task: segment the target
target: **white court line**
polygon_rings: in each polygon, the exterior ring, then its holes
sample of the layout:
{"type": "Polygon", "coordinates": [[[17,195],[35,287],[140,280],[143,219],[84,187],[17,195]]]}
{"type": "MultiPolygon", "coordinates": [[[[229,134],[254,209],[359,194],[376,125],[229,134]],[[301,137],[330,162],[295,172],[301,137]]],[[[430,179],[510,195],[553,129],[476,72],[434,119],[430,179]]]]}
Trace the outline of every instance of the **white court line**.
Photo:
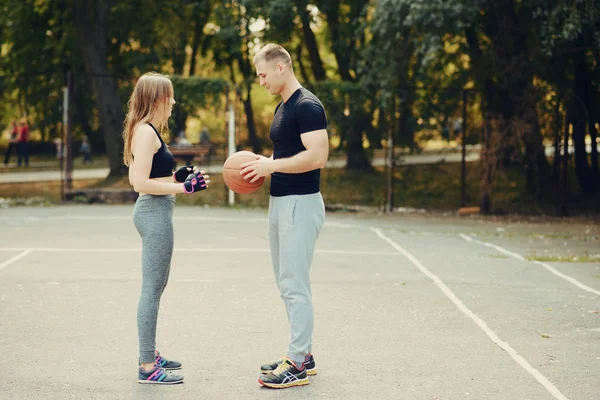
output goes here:
{"type": "MultiPolygon", "coordinates": [[[[140,252],[142,248],[27,248],[0,248],[0,251],[20,251],[27,250],[41,252],[61,252],[70,253],[93,252],[140,252]]],[[[271,251],[269,249],[253,248],[174,248],[175,252],[240,252],[263,253],[267,253],[271,251]]],[[[354,255],[375,255],[398,256],[397,252],[349,250],[315,250],[316,253],[327,254],[354,255]]]]}
{"type": "Polygon", "coordinates": [[[512,348],[509,344],[498,337],[496,333],[491,330],[484,321],[466,306],[439,277],[434,274],[421,264],[419,260],[381,232],[379,229],[371,227],[372,231],[411,261],[422,273],[432,280],[437,287],[467,316],[475,322],[493,342],[506,352],[524,369],[534,377],[557,399],[564,400],[569,400],[550,381],[512,348]]]}
{"type": "Polygon", "coordinates": [[[19,254],[4,262],[5,263],[0,264],[0,270],[8,266],[22,258],[26,256],[34,250],[32,249],[22,249],[20,250],[24,250],[19,254]]]}
{"type": "MultiPolygon", "coordinates": [[[[542,266],[552,273],[561,278],[584,290],[597,295],[600,296],[600,291],[592,288],[567,275],[560,272],[554,268],[550,265],[546,263],[538,261],[530,261],[542,266]]],[[[462,233],[458,235],[465,240],[471,242],[492,248],[498,251],[518,259],[522,261],[529,261],[522,256],[516,253],[507,250],[499,246],[486,242],[480,241],[462,233]]]]}

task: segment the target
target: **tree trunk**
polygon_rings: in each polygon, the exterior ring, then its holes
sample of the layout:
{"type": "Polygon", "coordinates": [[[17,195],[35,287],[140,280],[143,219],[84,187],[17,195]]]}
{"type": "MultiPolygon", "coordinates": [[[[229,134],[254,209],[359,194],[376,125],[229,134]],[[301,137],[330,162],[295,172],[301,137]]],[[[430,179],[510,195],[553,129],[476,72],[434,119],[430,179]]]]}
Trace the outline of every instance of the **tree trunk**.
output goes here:
{"type": "Polygon", "coordinates": [[[556,124],[555,129],[555,133],[553,145],[554,150],[553,171],[553,181],[556,194],[559,190],[560,174],[560,162],[561,158],[560,154],[561,132],[561,123],[560,102],[557,101],[555,112],[555,120],[556,124]]]}
{"type": "Polygon", "coordinates": [[[569,192],[568,177],[568,172],[569,156],[568,151],[569,133],[570,117],[568,112],[565,113],[563,131],[564,129],[563,145],[562,166],[562,170],[561,189],[558,194],[559,200],[560,198],[559,205],[557,211],[557,216],[568,216],[568,196],[569,192]]]}
{"type": "Polygon", "coordinates": [[[203,36],[203,31],[204,27],[212,12],[212,6],[207,3],[207,4],[202,3],[197,5],[195,9],[193,10],[194,14],[193,18],[194,22],[194,35],[192,41],[192,47],[190,67],[189,72],[189,76],[194,76],[196,67],[196,59],[203,36]]]}
{"type": "MultiPolygon", "coordinates": [[[[186,48],[188,44],[188,34],[186,30],[182,30],[179,35],[177,43],[171,43],[171,60],[173,67],[174,73],[178,75],[183,75],[185,66],[186,56],[186,48]]],[[[184,19],[183,15],[178,16],[182,19],[184,19]]]]}
{"type": "Polygon", "coordinates": [[[73,92],[73,101],[74,115],[78,116],[77,120],[78,120],[85,135],[87,135],[92,147],[92,151],[105,151],[101,138],[96,136],[97,131],[93,130],[89,123],[90,119],[89,119],[83,98],[83,94],[85,89],[80,86],[85,82],[84,79],[77,79],[77,75],[73,74],[74,89],[73,92]]]}
{"type": "MultiPolygon", "coordinates": [[[[171,61],[173,65],[174,74],[182,76],[184,75],[186,55],[185,49],[188,43],[188,36],[186,31],[182,30],[180,34],[177,46],[173,46],[171,57],[171,61]]],[[[177,102],[173,108],[172,118],[171,118],[173,122],[171,132],[170,142],[174,143],[176,138],[182,136],[186,136],[186,123],[188,114],[177,102]]],[[[180,14],[180,19],[184,16],[180,14]]]]}
{"type": "Polygon", "coordinates": [[[534,88],[529,86],[519,109],[519,118],[524,124],[521,139],[525,146],[525,153],[524,166],[526,174],[526,190],[531,193],[536,202],[540,202],[541,190],[545,183],[549,182],[549,165],[545,155],[545,150],[543,144],[543,140],[536,110],[534,88]]]}
{"type": "Polygon", "coordinates": [[[588,158],[585,141],[587,121],[591,118],[589,105],[590,103],[588,88],[592,86],[583,55],[576,57],[575,78],[575,95],[573,99],[571,120],[573,125],[573,129],[572,138],[574,146],[574,157],[576,173],[580,187],[584,193],[594,193],[596,190],[596,180],[592,173],[591,167],[588,162],[588,158]]]}
{"type": "Polygon", "coordinates": [[[350,71],[350,59],[349,48],[347,48],[345,40],[349,38],[344,38],[340,30],[339,11],[340,4],[340,0],[329,0],[322,5],[324,5],[323,12],[325,13],[331,35],[332,49],[338,65],[338,71],[343,81],[353,81],[350,71]]]}
{"type": "Polygon", "coordinates": [[[598,135],[597,130],[595,125],[596,121],[591,116],[589,119],[589,131],[591,142],[591,157],[592,173],[597,183],[597,189],[600,184],[599,179],[600,179],[600,175],[598,161],[598,150],[597,139],[598,135]]]}
{"type": "Polygon", "coordinates": [[[259,139],[258,139],[256,130],[251,99],[251,84],[249,81],[246,85],[247,94],[245,99],[243,99],[244,110],[246,115],[246,119],[249,138],[252,146],[252,151],[256,154],[262,154],[263,149],[259,139]]]}
{"type": "Polygon", "coordinates": [[[320,81],[325,80],[326,76],[323,64],[318,47],[316,38],[310,26],[310,16],[306,8],[308,2],[305,0],[296,0],[297,11],[300,17],[302,24],[303,42],[308,51],[314,77],[316,81],[320,81]]]}
{"type": "MultiPolygon", "coordinates": [[[[319,9],[325,14],[331,36],[332,49],[338,65],[338,72],[342,80],[346,82],[352,82],[356,81],[351,72],[351,62],[357,54],[354,33],[356,29],[354,24],[359,21],[359,16],[365,4],[364,2],[355,2],[350,5],[350,9],[346,11],[346,5],[339,0],[324,0],[317,2],[319,9]],[[344,15],[340,16],[341,9],[344,15]]],[[[368,115],[358,109],[364,105],[357,103],[367,101],[365,97],[356,97],[351,99],[350,110],[353,118],[351,123],[343,123],[344,127],[339,125],[341,142],[346,143],[347,155],[346,169],[372,170],[370,163],[363,145],[363,133],[368,132],[367,124],[371,124],[372,114],[368,115]],[[358,115],[364,118],[357,118],[358,115]]]]}
{"type": "Polygon", "coordinates": [[[493,173],[496,162],[495,158],[492,153],[492,139],[493,129],[489,117],[485,115],[484,120],[484,137],[480,160],[481,167],[480,188],[481,197],[480,202],[480,213],[486,215],[491,214],[492,195],[491,193],[493,178],[493,173]]]}
{"type": "Polygon", "coordinates": [[[204,25],[199,22],[201,21],[195,20],[194,35],[192,43],[192,48],[189,72],[188,76],[194,76],[196,67],[196,59],[202,35],[202,30],[204,25]]]}
{"type": "Polygon", "coordinates": [[[363,148],[362,131],[361,127],[350,127],[347,137],[347,159],[346,170],[353,170],[370,171],[372,167],[363,148]]]}
{"type": "Polygon", "coordinates": [[[122,128],[123,118],[123,106],[120,100],[116,79],[112,75],[107,63],[108,57],[107,44],[108,16],[111,4],[110,0],[73,0],[75,23],[80,41],[80,46],[86,71],[92,84],[95,100],[99,114],[100,126],[103,133],[107,154],[109,161],[109,177],[117,177],[125,175],[126,169],[122,162],[121,155],[123,148],[122,128]]]}
{"type": "Polygon", "coordinates": [[[584,120],[580,119],[580,116],[574,117],[573,120],[573,131],[572,138],[574,146],[574,158],[577,178],[580,187],[584,193],[595,193],[595,184],[590,166],[588,162],[585,141],[585,132],[586,124],[584,120]]]}
{"type": "Polygon", "coordinates": [[[298,66],[305,86],[309,85],[310,79],[307,73],[306,69],[302,60],[302,43],[299,43],[297,47],[296,48],[296,57],[298,66]]]}
{"type": "Polygon", "coordinates": [[[414,130],[412,125],[413,115],[413,106],[414,100],[411,95],[407,93],[409,95],[401,97],[400,114],[397,125],[398,126],[397,133],[397,143],[409,146],[412,153],[415,150],[417,146],[414,140],[414,130]]]}
{"type": "MultiPolygon", "coordinates": [[[[236,57],[243,81],[238,92],[243,103],[245,113],[249,139],[254,153],[258,154],[262,154],[262,146],[258,137],[257,136],[256,125],[254,120],[254,116],[251,99],[251,90],[255,77],[252,72],[252,68],[247,49],[244,49],[236,57]],[[245,91],[245,98],[243,95],[240,91],[245,91]]],[[[233,74],[233,57],[230,61],[230,68],[232,72],[231,81],[235,83],[235,78],[233,74]]]]}

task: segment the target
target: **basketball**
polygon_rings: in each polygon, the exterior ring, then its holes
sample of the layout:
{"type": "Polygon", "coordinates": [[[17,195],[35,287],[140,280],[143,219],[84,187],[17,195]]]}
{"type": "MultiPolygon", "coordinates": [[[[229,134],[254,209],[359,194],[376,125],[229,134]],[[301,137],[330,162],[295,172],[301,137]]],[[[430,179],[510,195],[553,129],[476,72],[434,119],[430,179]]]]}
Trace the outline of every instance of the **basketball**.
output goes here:
{"type": "Polygon", "coordinates": [[[228,188],[234,192],[240,194],[248,194],[256,191],[264,182],[264,177],[259,178],[256,182],[252,183],[248,180],[245,180],[240,173],[241,169],[240,166],[245,163],[251,161],[256,160],[256,155],[249,151],[240,151],[231,155],[225,162],[223,166],[223,179],[228,188]]]}

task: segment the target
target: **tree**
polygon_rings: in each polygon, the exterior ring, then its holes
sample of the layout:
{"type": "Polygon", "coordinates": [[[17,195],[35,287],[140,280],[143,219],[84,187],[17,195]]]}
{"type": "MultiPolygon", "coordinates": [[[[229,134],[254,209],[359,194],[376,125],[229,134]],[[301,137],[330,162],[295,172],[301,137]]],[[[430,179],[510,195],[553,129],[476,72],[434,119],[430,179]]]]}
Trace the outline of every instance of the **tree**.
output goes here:
{"type": "Polygon", "coordinates": [[[44,141],[61,133],[59,122],[61,118],[59,105],[62,101],[62,88],[65,84],[65,74],[69,64],[75,61],[72,55],[65,54],[70,48],[68,28],[64,27],[63,21],[68,17],[64,6],[50,7],[50,2],[36,1],[5,1],[2,6],[0,18],[0,36],[4,49],[0,63],[3,79],[3,103],[9,105],[12,111],[7,110],[10,118],[26,118],[33,128],[38,128],[44,141]]]}
{"type": "MultiPolygon", "coordinates": [[[[196,74],[196,63],[198,55],[205,39],[204,29],[213,11],[213,2],[188,0],[182,3],[177,1],[159,3],[161,8],[157,14],[161,18],[155,18],[153,34],[156,44],[149,46],[155,53],[160,64],[166,67],[170,65],[171,73],[178,76],[192,76],[196,74]],[[191,53],[188,57],[187,49],[191,49],[191,53]],[[175,25],[173,21],[179,21],[175,25]]],[[[182,104],[178,102],[173,109],[172,128],[176,133],[185,132],[188,114],[184,109],[182,104]]]]}
{"type": "MultiPolygon", "coordinates": [[[[504,164],[516,161],[523,162],[528,179],[528,190],[538,193],[548,169],[544,155],[539,125],[536,112],[536,91],[534,85],[534,73],[539,61],[533,33],[531,4],[513,1],[494,2],[482,0],[476,1],[465,1],[461,0],[420,2],[415,5],[403,0],[396,0],[396,3],[403,3],[409,7],[403,25],[414,26],[420,39],[419,50],[423,55],[423,61],[426,65],[447,51],[444,45],[449,36],[463,36],[466,46],[470,75],[473,80],[475,92],[481,95],[482,108],[487,120],[493,122],[486,125],[487,139],[494,138],[483,147],[484,151],[492,151],[496,155],[482,154],[482,160],[504,164]]],[[[491,202],[488,197],[489,193],[482,192],[482,213],[491,213],[491,202]]],[[[495,165],[484,165],[483,180],[492,179],[495,165]]]]}
{"type": "Polygon", "coordinates": [[[257,16],[254,12],[255,3],[251,1],[236,2],[229,0],[224,0],[216,10],[214,15],[217,28],[210,43],[216,64],[222,68],[228,68],[231,82],[235,85],[236,90],[242,101],[246,117],[246,124],[249,139],[253,153],[262,154],[262,144],[257,135],[251,96],[252,85],[256,78],[253,69],[250,51],[254,43],[254,39],[258,33],[253,32],[250,26],[255,21],[257,16]]]}
{"type": "Polygon", "coordinates": [[[600,2],[579,0],[568,2],[555,0],[550,2],[539,2],[534,10],[534,16],[540,31],[539,37],[541,52],[546,61],[540,75],[552,85],[565,103],[566,119],[573,127],[572,135],[576,173],[579,185],[584,193],[594,193],[600,191],[600,175],[598,169],[598,153],[596,145],[591,145],[591,164],[586,149],[586,136],[589,135],[591,144],[596,144],[597,132],[599,91],[595,83],[599,75],[597,71],[598,59],[597,55],[600,48],[600,2]]]}
{"type": "MultiPolygon", "coordinates": [[[[367,70],[362,67],[364,53],[362,49],[368,45],[364,30],[364,26],[370,4],[362,0],[320,0],[314,2],[325,17],[329,34],[329,44],[337,62],[337,73],[343,82],[338,92],[344,95],[341,103],[345,106],[340,114],[331,112],[333,104],[325,104],[329,116],[337,127],[340,135],[341,143],[346,145],[347,159],[346,168],[352,170],[371,170],[371,165],[363,145],[363,135],[369,136],[373,130],[372,124],[373,114],[377,107],[373,94],[361,89],[362,75],[367,70]],[[351,84],[355,84],[355,88],[350,89],[351,84]]],[[[325,97],[325,92],[319,92],[320,97],[325,97]]],[[[330,87],[325,85],[321,87],[330,87]]]]}
{"type": "Polygon", "coordinates": [[[120,99],[117,82],[107,63],[109,54],[108,49],[108,43],[109,16],[111,4],[110,0],[75,0],[73,4],[74,18],[80,40],[80,49],[87,73],[92,84],[99,116],[101,129],[103,133],[109,162],[109,176],[116,177],[124,175],[127,170],[122,163],[121,154],[123,147],[122,129],[123,117],[123,106],[120,99]]]}
{"type": "Polygon", "coordinates": [[[313,22],[313,18],[308,9],[308,0],[295,0],[294,3],[301,22],[302,35],[302,39],[298,45],[298,60],[301,60],[301,57],[303,46],[305,46],[308,52],[313,75],[315,81],[322,81],[326,79],[326,75],[325,70],[318,46],[316,37],[311,27],[311,23],[313,22]]]}

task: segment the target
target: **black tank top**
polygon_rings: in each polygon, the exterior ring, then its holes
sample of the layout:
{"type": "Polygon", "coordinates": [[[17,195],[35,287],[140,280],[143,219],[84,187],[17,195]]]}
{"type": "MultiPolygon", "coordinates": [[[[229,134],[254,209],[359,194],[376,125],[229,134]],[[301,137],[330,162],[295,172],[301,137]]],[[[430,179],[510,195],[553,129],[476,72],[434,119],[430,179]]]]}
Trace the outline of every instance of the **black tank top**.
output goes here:
{"type": "Polygon", "coordinates": [[[154,154],[152,163],[152,167],[150,173],[150,178],[158,178],[163,177],[172,176],[175,165],[175,161],[172,154],[163,140],[157,129],[149,122],[147,123],[153,128],[157,135],[161,143],[161,146],[158,151],[154,154]]]}

